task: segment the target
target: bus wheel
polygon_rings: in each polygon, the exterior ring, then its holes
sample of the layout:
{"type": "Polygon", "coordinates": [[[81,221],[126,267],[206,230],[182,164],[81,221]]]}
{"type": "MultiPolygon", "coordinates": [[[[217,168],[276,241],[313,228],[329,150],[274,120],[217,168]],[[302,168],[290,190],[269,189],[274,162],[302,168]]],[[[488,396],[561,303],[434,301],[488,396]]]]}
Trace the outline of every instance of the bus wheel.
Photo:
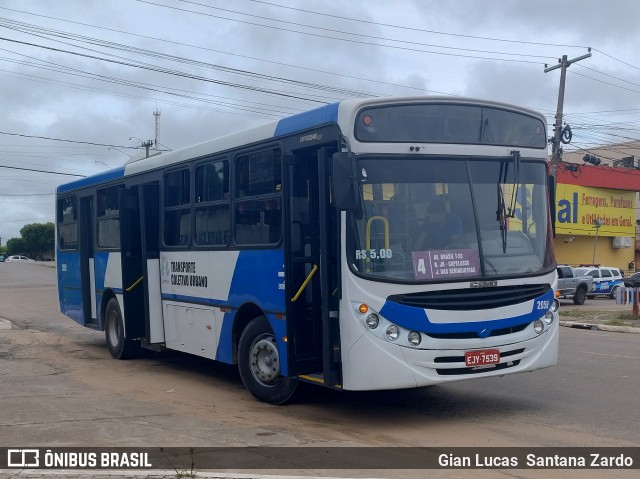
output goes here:
{"type": "Polygon", "coordinates": [[[244,330],[241,335],[238,348],[238,365],[241,378],[247,390],[256,398],[261,401],[272,404],[283,404],[291,398],[297,386],[297,379],[283,377],[280,373],[280,361],[277,343],[271,329],[269,322],[266,317],[262,316],[251,321],[244,330]]]}
{"type": "Polygon", "coordinates": [[[109,351],[113,358],[118,359],[129,359],[137,356],[140,349],[140,344],[134,340],[126,339],[124,335],[124,328],[122,315],[120,309],[119,304],[116,298],[111,298],[107,304],[105,312],[105,336],[109,351]]]}

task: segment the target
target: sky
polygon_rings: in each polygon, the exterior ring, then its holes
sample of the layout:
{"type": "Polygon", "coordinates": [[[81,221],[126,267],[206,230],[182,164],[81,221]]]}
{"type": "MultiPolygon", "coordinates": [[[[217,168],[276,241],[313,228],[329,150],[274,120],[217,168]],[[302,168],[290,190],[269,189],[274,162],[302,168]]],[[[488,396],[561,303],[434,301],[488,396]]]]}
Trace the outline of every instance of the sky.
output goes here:
{"type": "Polygon", "coordinates": [[[558,100],[560,69],[544,73],[564,55],[570,60],[592,52],[591,57],[572,64],[567,73],[563,118],[574,132],[572,142],[565,149],[586,149],[640,139],[640,61],[638,57],[640,2],[621,0],[518,1],[514,0],[353,0],[349,1],[249,0],[0,0],[0,235],[3,245],[26,224],[54,221],[54,190],[59,184],[119,166],[144,152],[141,143],[152,139],[160,149],[173,150],[347,98],[379,96],[455,95],[513,103],[545,113],[551,130],[558,100]]]}

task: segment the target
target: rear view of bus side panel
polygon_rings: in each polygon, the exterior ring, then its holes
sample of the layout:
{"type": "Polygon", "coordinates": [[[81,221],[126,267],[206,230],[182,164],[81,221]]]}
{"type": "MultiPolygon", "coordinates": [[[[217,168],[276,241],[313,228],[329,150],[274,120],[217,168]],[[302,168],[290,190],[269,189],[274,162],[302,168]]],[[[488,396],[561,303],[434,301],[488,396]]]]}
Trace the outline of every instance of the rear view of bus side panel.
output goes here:
{"type": "Polygon", "coordinates": [[[82,288],[80,274],[80,255],[76,252],[62,252],[58,251],[57,257],[57,271],[59,291],[60,308],[61,312],[81,325],[85,325],[85,320],[83,312],[82,293],[82,288]]]}

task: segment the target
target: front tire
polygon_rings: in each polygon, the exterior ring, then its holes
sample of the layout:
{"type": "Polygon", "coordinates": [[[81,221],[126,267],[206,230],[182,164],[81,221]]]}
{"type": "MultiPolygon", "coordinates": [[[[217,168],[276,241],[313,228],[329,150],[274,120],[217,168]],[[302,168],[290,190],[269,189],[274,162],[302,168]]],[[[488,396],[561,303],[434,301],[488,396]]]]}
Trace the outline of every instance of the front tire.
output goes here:
{"type": "Polygon", "coordinates": [[[617,293],[617,289],[618,291],[619,286],[614,286],[612,289],[611,293],[610,291],[610,298],[612,299],[616,299],[617,293]]]}
{"type": "Polygon", "coordinates": [[[280,358],[277,343],[267,318],[262,316],[251,321],[241,334],[238,347],[238,365],[240,376],[247,390],[258,400],[271,404],[278,405],[287,402],[295,392],[298,382],[296,378],[288,378],[281,375],[280,358]]]}
{"type": "Polygon", "coordinates": [[[105,311],[105,336],[109,351],[113,358],[125,360],[137,357],[140,351],[140,342],[125,338],[123,319],[117,298],[111,298],[107,304],[105,311]]]}
{"type": "Polygon", "coordinates": [[[578,288],[575,293],[573,297],[573,301],[575,305],[580,305],[584,304],[586,297],[586,290],[583,288],[578,288]]]}

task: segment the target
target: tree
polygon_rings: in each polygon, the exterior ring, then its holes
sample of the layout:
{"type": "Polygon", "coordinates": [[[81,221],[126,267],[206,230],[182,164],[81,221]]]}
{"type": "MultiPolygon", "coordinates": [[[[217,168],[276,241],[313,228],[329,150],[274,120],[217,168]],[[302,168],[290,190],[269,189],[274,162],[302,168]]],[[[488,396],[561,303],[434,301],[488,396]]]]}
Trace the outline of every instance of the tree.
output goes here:
{"type": "Polygon", "coordinates": [[[17,255],[26,254],[26,250],[24,240],[21,238],[12,238],[7,241],[6,249],[7,255],[17,255]]]}
{"type": "Polygon", "coordinates": [[[20,232],[24,245],[24,249],[27,255],[36,259],[42,259],[46,256],[52,256],[55,244],[55,225],[51,222],[43,224],[37,224],[37,223],[26,225],[20,230],[20,232]]]}

